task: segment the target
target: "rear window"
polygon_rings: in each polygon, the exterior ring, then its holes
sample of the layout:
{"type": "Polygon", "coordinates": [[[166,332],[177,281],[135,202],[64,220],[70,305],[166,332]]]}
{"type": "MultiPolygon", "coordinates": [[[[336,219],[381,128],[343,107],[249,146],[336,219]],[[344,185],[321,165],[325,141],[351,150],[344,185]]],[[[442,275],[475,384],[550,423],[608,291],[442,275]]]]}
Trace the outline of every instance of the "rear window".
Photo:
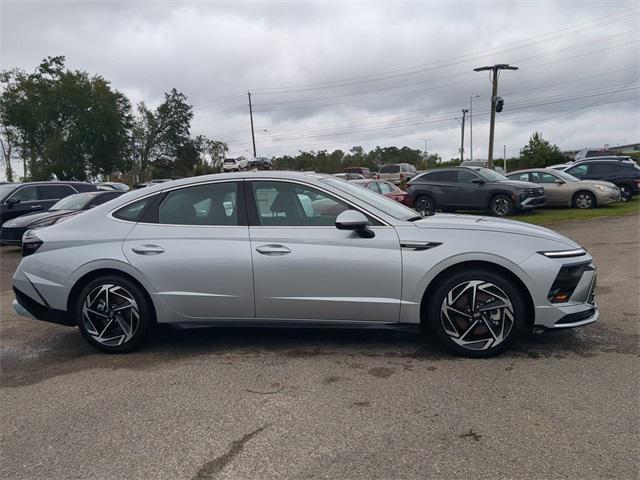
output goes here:
{"type": "Polygon", "coordinates": [[[400,166],[398,165],[385,165],[381,167],[380,172],[381,173],[399,173],[400,171],[400,166]]]}
{"type": "Polygon", "coordinates": [[[137,222],[141,217],[146,207],[156,196],[150,196],[131,203],[125,206],[113,213],[113,217],[123,220],[137,222]]]}
{"type": "Polygon", "coordinates": [[[234,159],[226,159],[225,158],[224,163],[229,164],[235,164],[236,162],[236,160],[234,159]]]}

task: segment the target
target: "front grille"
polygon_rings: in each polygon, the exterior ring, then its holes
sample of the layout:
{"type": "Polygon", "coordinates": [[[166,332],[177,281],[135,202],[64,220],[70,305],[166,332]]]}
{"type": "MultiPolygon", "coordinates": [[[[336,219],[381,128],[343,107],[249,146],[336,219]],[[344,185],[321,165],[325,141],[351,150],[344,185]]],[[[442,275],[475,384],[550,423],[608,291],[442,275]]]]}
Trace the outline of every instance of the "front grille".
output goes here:
{"type": "Polygon", "coordinates": [[[24,228],[10,228],[4,227],[0,229],[0,241],[8,241],[21,242],[23,234],[24,234],[25,230],[24,228]]]}

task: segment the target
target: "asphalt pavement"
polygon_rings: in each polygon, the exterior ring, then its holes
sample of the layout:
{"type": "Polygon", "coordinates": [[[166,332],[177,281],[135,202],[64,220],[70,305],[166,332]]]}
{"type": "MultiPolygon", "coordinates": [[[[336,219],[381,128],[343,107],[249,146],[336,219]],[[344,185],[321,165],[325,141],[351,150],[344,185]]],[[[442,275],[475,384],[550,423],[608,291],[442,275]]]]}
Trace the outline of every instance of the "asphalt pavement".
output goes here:
{"type": "Polygon", "coordinates": [[[582,329],[528,336],[513,349],[492,360],[454,358],[417,334],[383,331],[260,329],[204,329],[189,331],[160,330],[141,352],[120,356],[97,353],[82,340],[77,330],[18,317],[11,310],[11,276],[20,259],[17,248],[1,248],[0,373],[0,478],[13,479],[587,479],[638,479],[640,466],[639,429],[640,215],[561,224],[553,228],[581,243],[594,256],[599,269],[598,303],[601,309],[600,322],[582,329]]]}

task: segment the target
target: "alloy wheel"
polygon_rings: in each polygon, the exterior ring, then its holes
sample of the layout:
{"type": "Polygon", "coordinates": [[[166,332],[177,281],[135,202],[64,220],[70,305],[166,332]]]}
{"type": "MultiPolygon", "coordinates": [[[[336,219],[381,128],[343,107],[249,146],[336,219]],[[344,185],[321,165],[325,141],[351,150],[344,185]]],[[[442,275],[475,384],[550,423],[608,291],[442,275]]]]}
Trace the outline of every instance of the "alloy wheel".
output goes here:
{"type": "Polygon", "coordinates": [[[503,198],[497,198],[494,202],[493,206],[493,210],[496,215],[501,216],[506,216],[509,212],[509,203],[507,199],[503,198]]]}
{"type": "Polygon", "coordinates": [[[592,197],[588,192],[584,192],[579,194],[576,198],[576,204],[578,208],[585,209],[591,208],[593,201],[592,197]]]}
{"type": "Polygon", "coordinates": [[[416,203],[415,208],[418,212],[423,213],[421,212],[431,213],[432,211],[432,202],[429,198],[425,197],[421,197],[416,203]]]}
{"type": "Polygon", "coordinates": [[[631,192],[628,186],[624,185],[623,185],[619,187],[621,192],[621,202],[625,202],[629,200],[631,196],[631,192]]]}
{"type": "Polygon", "coordinates": [[[483,280],[470,280],[457,285],[448,292],[441,305],[441,321],[443,329],[453,342],[462,347],[471,350],[486,350],[497,346],[504,342],[511,332],[514,325],[514,308],[508,295],[499,286],[483,280]]]}
{"type": "Polygon", "coordinates": [[[112,284],[104,284],[93,288],[85,298],[82,308],[82,321],[88,335],[97,342],[106,346],[121,346],[133,338],[140,324],[140,315],[138,306],[132,294],[121,286],[112,284]]]}

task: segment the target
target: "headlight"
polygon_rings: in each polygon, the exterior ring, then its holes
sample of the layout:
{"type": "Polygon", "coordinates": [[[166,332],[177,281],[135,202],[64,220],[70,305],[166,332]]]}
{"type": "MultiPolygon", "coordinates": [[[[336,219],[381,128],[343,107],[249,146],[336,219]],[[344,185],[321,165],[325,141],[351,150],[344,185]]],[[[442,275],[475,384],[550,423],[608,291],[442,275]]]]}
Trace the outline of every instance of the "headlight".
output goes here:
{"type": "Polygon", "coordinates": [[[35,233],[33,230],[28,230],[23,234],[22,243],[22,258],[33,254],[39,249],[43,242],[35,233]]]}
{"type": "Polygon", "coordinates": [[[47,219],[40,222],[35,223],[30,226],[33,229],[41,228],[53,225],[61,222],[73,217],[73,215],[64,215],[66,216],[51,218],[53,219],[47,219]]]}
{"type": "Polygon", "coordinates": [[[539,251],[538,253],[545,256],[549,258],[565,258],[581,256],[586,254],[586,250],[582,248],[575,249],[566,250],[548,251],[539,251]]]}

